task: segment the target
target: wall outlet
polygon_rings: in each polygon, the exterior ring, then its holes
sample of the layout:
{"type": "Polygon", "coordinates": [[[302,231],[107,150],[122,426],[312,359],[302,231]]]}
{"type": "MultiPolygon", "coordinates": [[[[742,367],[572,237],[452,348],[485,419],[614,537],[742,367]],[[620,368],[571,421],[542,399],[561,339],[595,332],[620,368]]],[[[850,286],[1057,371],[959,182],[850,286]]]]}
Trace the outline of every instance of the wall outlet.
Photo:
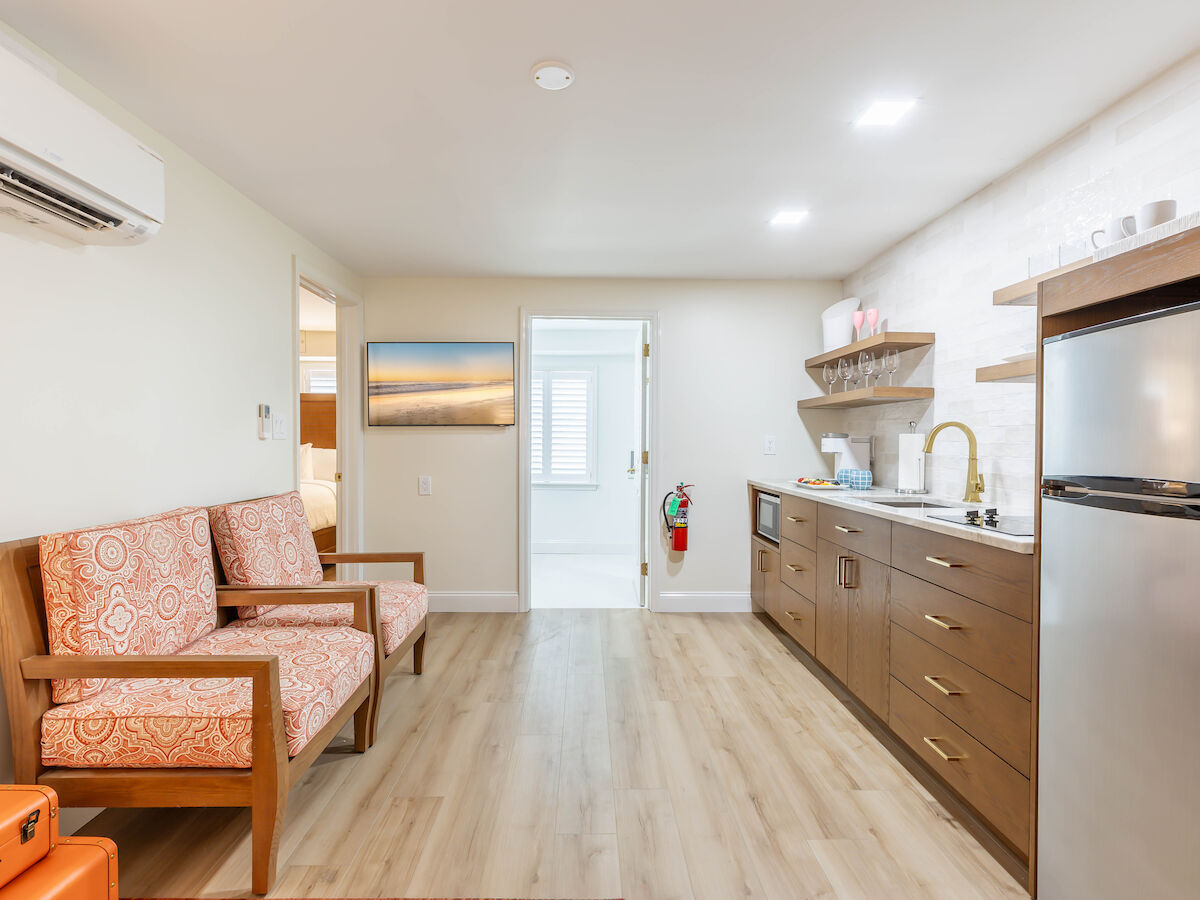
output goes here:
{"type": "Polygon", "coordinates": [[[776,455],[776,436],[772,435],[764,435],[763,440],[763,455],[776,455]]]}
{"type": "Polygon", "coordinates": [[[418,476],[418,494],[422,496],[427,496],[432,494],[432,476],[426,475],[418,476]]]}
{"type": "Polygon", "coordinates": [[[277,440],[285,440],[287,437],[287,425],[286,416],[277,412],[271,416],[272,430],[272,439],[277,440]]]}

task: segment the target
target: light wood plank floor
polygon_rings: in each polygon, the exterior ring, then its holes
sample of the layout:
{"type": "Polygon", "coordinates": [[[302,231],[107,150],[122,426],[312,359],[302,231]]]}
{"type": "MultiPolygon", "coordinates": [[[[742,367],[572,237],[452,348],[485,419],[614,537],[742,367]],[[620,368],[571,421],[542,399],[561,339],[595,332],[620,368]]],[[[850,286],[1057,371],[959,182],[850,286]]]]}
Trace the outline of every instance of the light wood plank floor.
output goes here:
{"type": "MultiPolygon", "coordinates": [[[[389,682],[378,743],[364,756],[350,752],[346,738],[324,755],[290,796],[275,896],[530,897],[729,900],[733,898],[1024,898],[1025,892],[933,799],[760,620],[750,614],[657,615],[635,610],[544,610],[525,615],[443,614],[431,616],[425,675],[416,677],[402,667],[389,682]]],[[[107,810],[84,830],[113,837],[120,847],[121,895],[245,897],[250,877],[248,812],[205,810],[107,810]]]]}

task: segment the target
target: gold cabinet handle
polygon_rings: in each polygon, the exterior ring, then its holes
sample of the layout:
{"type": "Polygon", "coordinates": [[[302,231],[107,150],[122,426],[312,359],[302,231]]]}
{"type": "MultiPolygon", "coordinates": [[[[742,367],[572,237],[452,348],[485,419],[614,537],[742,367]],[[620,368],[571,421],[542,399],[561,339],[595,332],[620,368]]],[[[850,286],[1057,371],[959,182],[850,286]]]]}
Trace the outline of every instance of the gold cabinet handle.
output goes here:
{"type": "Polygon", "coordinates": [[[965,755],[960,753],[956,754],[952,753],[947,753],[938,746],[938,742],[945,740],[943,738],[935,737],[923,737],[923,741],[939,756],[944,760],[948,762],[957,761],[964,759],[965,755]]]}
{"type": "Polygon", "coordinates": [[[836,583],[837,587],[845,587],[845,565],[847,557],[839,555],[837,558],[837,574],[836,583]]]}
{"type": "Polygon", "coordinates": [[[787,615],[792,621],[797,622],[802,621],[802,617],[790,611],[785,611],[785,615],[787,615]]]}
{"type": "Polygon", "coordinates": [[[962,630],[962,625],[952,624],[944,620],[944,617],[925,613],[924,618],[928,621],[945,630],[951,631],[956,630],[962,630]]]}
{"type": "Polygon", "coordinates": [[[856,578],[851,584],[851,573],[857,574],[857,565],[858,561],[856,557],[845,556],[842,572],[842,579],[841,586],[846,589],[855,589],[859,586],[856,578]],[[850,568],[852,563],[854,564],[854,569],[850,568]]]}
{"type": "Polygon", "coordinates": [[[758,549],[758,571],[761,573],[765,573],[766,571],[763,561],[764,556],[766,551],[762,549],[758,549]]]}
{"type": "Polygon", "coordinates": [[[861,533],[861,529],[842,525],[835,525],[834,529],[847,534],[861,533]]]}
{"type": "Polygon", "coordinates": [[[793,516],[787,516],[788,521],[795,523],[800,523],[806,521],[803,517],[793,516]]]}
{"type": "Polygon", "coordinates": [[[941,683],[942,676],[925,675],[923,679],[944,695],[949,696],[958,696],[965,692],[956,688],[948,688],[941,683]]]}
{"type": "Polygon", "coordinates": [[[793,572],[799,572],[804,571],[804,568],[801,566],[790,564],[786,564],[786,568],[787,568],[793,572]]]}
{"type": "Polygon", "coordinates": [[[928,562],[947,568],[954,568],[963,567],[963,563],[952,562],[942,558],[933,556],[926,556],[925,558],[928,562]]]}

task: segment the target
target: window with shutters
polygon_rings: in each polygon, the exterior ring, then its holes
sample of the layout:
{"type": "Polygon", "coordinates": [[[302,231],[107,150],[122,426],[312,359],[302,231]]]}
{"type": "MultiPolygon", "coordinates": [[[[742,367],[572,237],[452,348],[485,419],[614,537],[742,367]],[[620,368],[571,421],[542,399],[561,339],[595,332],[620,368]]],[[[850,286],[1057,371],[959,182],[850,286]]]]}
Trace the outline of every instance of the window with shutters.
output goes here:
{"type": "Polygon", "coordinates": [[[307,393],[336,393],[336,359],[332,357],[301,357],[299,366],[300,376],[300,391],[307,393]]]}
{"type": "Polygon", "coordinates": [[[531,475],[534,483],[556,485],[594,485],[596,481],[596,370],[533,369],[531,386],[531,475]]]}

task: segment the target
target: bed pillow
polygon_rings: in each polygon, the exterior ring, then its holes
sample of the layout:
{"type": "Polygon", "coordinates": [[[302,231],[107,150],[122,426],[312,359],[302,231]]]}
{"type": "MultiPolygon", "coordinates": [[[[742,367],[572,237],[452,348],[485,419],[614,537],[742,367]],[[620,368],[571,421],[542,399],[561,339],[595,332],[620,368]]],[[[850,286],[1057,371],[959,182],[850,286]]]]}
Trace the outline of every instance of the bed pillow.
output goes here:
{"type": "Polygon", "coordinates": [[[299,459],[299,481],[311,480],[315,479],[314,472],[313,447],[311,443],[305,443],[300,445],[299,459]]]}
{"type": "Polygon", "coordinates": [[[311,452],[311,472],[310,479],[332,482],[336,481],[337,453],[335,449],[318,448],[312,447],[311,452]]]}

